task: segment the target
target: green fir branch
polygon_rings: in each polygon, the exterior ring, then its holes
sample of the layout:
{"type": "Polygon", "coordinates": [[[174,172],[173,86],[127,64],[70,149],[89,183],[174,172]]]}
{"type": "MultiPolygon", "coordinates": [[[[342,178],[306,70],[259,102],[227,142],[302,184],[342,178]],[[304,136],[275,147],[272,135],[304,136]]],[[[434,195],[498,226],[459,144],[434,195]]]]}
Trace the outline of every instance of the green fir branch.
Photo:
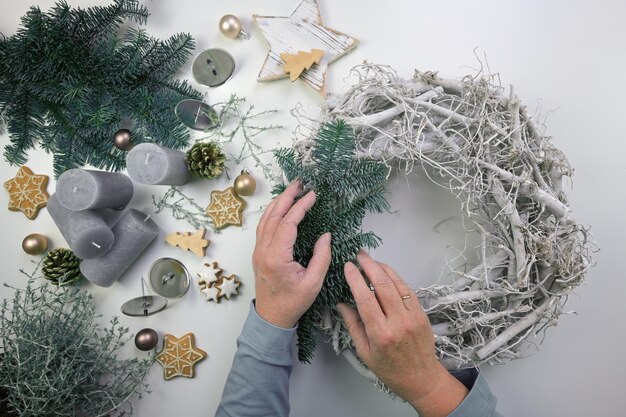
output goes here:
{"type": "Polygon", "coordinates": [[[200,99],[202,95],[185,82],[173,78],[193,51],[194,43],[190,35],[181,33],[164,40],[153,39],[144,30],[125,27],[130,21],[145,24],[149,11],[136,0],[113,0],[110,5],[76,9],[61,0],[46,13],[34,6],[22,17],[21,26],[15,35],[0,40],[0,109],[3,113],[11,143],[5,147],[5,158],[14,165],[27,162],[27,150],[37,147],[53,154],[55,176],[68,169],[89,163],[97,168],[117,170],[124,168],[125,161],[114,147],[112,137],[120,129],[122,120],[131,119],[139,126],[139,132],[133,135],[134,144],[148,141],[178,149],[188,146],[189,131],[179,123],[172,109],[183,99],[200,99]]]}
{"type": "Polygon", "coordinates": [[[275,188],[274,193],[278,194],[284,190],[288,183],[299,177],[303,183],[302,195],[311,190],[315,191],[317,196],[315,205],[310,209],[298,228],[298,235],[294,248],[294,259],[306,267],[312,256],[315,243],[321,235],[327,232],[332,232],[332,260],[321,290],[313,305],[301,319],[298,328],[298,356],[301,361],[308,362],[312,359],[315,347],[318,318],[324,308],[334,307],[338,302],[353,302],[343,271],[344,264],[354,259],[360,248],[376,248],[381,241],[373,232],[362,232],[362,222],[367,213],[379,213],[390,210],[384,195],[388,169],[377,161],[357,159],[353,129],[342,120],[321,126],[307,155],[298,155],[293,148],[278,149],[274,152],[276,162],[283,172],[284,181],[275,188]]]}

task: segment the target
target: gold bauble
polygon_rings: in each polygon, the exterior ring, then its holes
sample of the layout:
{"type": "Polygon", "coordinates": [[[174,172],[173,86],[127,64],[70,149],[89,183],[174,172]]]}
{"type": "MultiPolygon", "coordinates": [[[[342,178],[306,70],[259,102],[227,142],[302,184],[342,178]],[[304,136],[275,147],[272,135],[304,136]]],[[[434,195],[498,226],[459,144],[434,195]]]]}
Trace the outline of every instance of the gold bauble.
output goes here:
{"type": "Polygon", "coordinates": [[[246,170],[243,170],[239,176],[237,176],[234,182],[234,188],[237,194],[241,196],[250,196],[255,192],[256,188],[256,182],[253,176],[249,174],[246,170]]]}
{"type": "Polygon", "coordinates": [[[25,252],[30,255],[40,255],[46,252],[48,248],[48,239],[44,236],[40,234],[35,233],[29,235],[25,237],[22,243],[22,247],[25,252]]]}
{"type": "Polygon", "coordinates": [[[239,37],[242,31],[242,26],[241,22],[238,17],[231,14],[227,14],[222,17],[219,22],[219,27],[220,31],[224,36],[235,39],[235,38],[239,37]]]}

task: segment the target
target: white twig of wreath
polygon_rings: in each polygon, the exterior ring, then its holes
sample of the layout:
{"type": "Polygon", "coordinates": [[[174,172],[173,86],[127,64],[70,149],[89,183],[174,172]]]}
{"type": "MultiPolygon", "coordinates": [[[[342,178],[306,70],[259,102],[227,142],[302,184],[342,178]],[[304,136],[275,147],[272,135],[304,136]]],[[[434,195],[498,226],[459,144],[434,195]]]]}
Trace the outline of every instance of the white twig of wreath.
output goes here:
{"type": "MultiPolygon", "coordinates": [[[[447,265],[454,282],[415,290],[431,322],[435,336],[437,355],[444,366],[451,370],[478,366],[483,363],[502,363],[526,355],[522,347],[527,336],[544,332],[546,328],[556,324],[568,295],[582,282],[591,262],[593,243],[586,229],[574,221],[563,187],[563,178],[571,176],[572,170],[564,154],[553,146],[510,87],[508,94],[490,75],[467,76],[459,81],[440,78],[437,73],[416,71],[412,80],[401,79],[391,67],[366,63],[351,70],[357,81],[345,94],[328,98],[319,121],[308,119],[300,126],[315,129],[320,124],[341,118],[354,127],[359,157],[380,160],[390,167],[410,173],[415,167],[423,167],[433,182],[449,190],[458,198],[462,207],[466,232],[480,234],[480,264],[460,269],[447,265]]],[[[348,333],[339,315],[328,309],[319,318],[319,328],[331,338],[335,351],[343,355],[362,375],[384,387],[356,356],[348,333]]],[[[306,160],[312,134],[302,130],[294,146],[306,160]]]]}

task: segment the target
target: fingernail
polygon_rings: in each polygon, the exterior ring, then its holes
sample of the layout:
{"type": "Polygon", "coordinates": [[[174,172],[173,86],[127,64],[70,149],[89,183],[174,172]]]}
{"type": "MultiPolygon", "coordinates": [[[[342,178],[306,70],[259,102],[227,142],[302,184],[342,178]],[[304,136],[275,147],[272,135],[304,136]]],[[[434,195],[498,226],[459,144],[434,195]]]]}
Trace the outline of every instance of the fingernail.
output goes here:
{"type": "Polygon", "coordinates": [[[344,272],[346,272],[347,273],[357,269],[357,267],[351,262],[346,262],[344,266],[344,272]]]}
{"type": "Polygon", "coordinates": [[[368,256],[368,253],[362,248],[360,248],[358,252],[358,255],[367,256],[368,256]]]}
{"type": "Polygon", "coordinates": [[[322,235],[322,237],[324,242],[330,242],[332,237],[331,234],[331,232],[327,232],[322,235]]]}

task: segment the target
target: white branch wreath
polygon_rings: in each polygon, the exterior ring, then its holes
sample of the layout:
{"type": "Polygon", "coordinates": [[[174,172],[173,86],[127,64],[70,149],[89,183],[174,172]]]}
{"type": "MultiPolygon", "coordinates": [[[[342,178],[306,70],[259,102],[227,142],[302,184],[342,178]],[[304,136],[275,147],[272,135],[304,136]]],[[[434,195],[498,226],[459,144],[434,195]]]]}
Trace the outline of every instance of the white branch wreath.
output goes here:
{"type": "MultiPolygon", "coordinates": [[[[433,72],[416,72],[411,80],[401,79],[391,67],[366,63],[353,69],[357,81],[345,94],[327,99],[320,121],[314,121],[316,126],[337,119],[344,119],[354,128],[359,157],[379,159],[390,167],[410,172],[417,166],[427,167],[432,181],[452,192],[461,202],[466,232],[480,234],[480,263],[468,271],[448,266],[454,282],[450,285],[438,285],[415,290],[432,324],[438,357],[445,367],[451,370],[477,366],[483,363],[501,363],[523,356],[522,343],[532,332],[536,334],[557,323],[568,295],[581,283],[591,262],[593,243],[586,229],[573,219],[562,184],[564,176],[571,176],[572,170],[564,154],[553,146],[510,88],[508,95],[490,75],[467,76],[460,81],[443,79],[433,72]]],[[[335,351],[342,354],[362,375],[383,386],[356,356],[348,333],[338,314],[328,309],[319,319],[319,327],[331,338],[335,351]]],[[[300,131],[294,147],[306,159],[312,135],[300,131]]],[[[311,126],[309,118],[301,127],[311,126]]]]}

